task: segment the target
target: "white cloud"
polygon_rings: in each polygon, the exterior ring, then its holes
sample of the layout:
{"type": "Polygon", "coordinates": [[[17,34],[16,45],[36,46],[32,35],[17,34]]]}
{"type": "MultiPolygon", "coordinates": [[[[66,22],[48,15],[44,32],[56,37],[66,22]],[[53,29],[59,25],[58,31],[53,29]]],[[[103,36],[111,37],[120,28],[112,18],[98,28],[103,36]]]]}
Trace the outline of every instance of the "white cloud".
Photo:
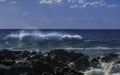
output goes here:
{"type": "Polygon", "coordinates": [[[78,7],[82,8],[80,7],[115,7],[119,5],[111,4],[107,3],[106,0],[39,0],[39,3],[42,4],[57,4],[55,3],[62,5],[67,3],[69,6],[70,4],[70,8],[74,8],[78,7]]]}
{"type": "Polygon", "coordinates": [[[7,0],[5,0],[0,0],[0,2],[3,2],[7,0]]]}
{"type": "Polygon", "coordinates": [[[53,4],[54,3],[61,4],[63,0],[39,0],[39,3],[42,4],[53,4]]]}
{"type": "Polygon", "coordinates": [[[78,5],[71,5],[70,8],[74,8],[78,7],[78,5]]]}
{"type": "Polygon", "coordinates": [[[7,2],[9,4],[14,5],[12,4],[17,4],[18,2],[17,1],[5,0],[0,0],[0,2],[7,2]]]}
{"type": "Polygon", "coordinates": [[[12,1],[14,2],[10,2],[9,4],[17,4],[19,2],[16,1],[12,1]]]}
{"type": "MultiPolygon", "coordinates": [[[[108,0],[38,0],[39,2],[39,4],[50,4],[63,5],[67,5],[71,8],[79,8],[92,7],[115,7],[119,6],[115,4],[110,4],[106,1],[108,0]]],[[[17,0],[11,1],[13,0],[0,0],[0,2],[7,2],[12,5],[15,4],[19,3],[18,2],[17,0]]]]}
{"type": "Polygon", "coordinates": [[[82,0],[82,2],[79,2],[79,6],[80,5],[79,7],[88,7],[88,6],[93,7],[102,7],[100,6],[109,7],[114,7],[118,5],[109,4],[104,1],[106,0],[96,0],[89,2],[91,1],[84,1],[82,0]]]}
{"type": "Polygon", "coordinates": [[[28,12],[24,12],[20,14],[23,16],[26,16],[31,14],[28,12]]]}
{"type": "Polygon", "coordinates": [[[62,2],[62,0],[53,0],[56,1],[58,3],[62,2]]]}
{"type": "Polygon", "coordinates": [[[52,0],[40,0],[39,3],[42,4],[51,4],[52,2],[52,0]]]}

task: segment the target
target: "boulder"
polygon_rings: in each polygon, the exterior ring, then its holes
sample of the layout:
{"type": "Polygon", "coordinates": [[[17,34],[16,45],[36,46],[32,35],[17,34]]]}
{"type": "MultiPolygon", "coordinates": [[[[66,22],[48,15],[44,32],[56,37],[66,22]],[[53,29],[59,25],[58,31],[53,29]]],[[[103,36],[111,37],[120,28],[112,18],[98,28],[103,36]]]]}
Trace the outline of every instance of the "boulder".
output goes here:
{"type": "Polygon", "coordinates": [[[34,51],[33,50],[30,54],[30,55],[34,55],[38,53],[34,51]]]}
{"type": "Polygon", "coordinates": [[[76,60],[74,64],[75,66],[76,71],[79,72],[88,70],[90,66],[90,63],[87,57],[80,57],[80,58],[76,60]]]}
{"type": "Polygon", "coordinates": [[[42,56],[41,54],[33,54],[35,55],[31,55],[26,59],[30,60],[33,59],[38,60],[36,59],[40,60],[42,56]]]}
{"type": "Polygon", "coordinates": [[[73,69],[72,68],[69,72],[65,72],[64,75],[84,75],[84,73],[78,72],[77,72],[73,69]]]}
{"type": "Polygon", "coordinates": [[[63,49],[59,49],[55,50],[51,50],[48,54],[48,56],[55,59],[55,60],[59,60],[65,63],[73,62],[79,58],[85,56],[81,53],[76,53],[73,51],[69,52],[63,49]]]}
{"type": "Polygon", "coordinates": [[[54,75],[46,72],[43,72],[42,75],[54,75]]]}
{"type": "Polygon", "coordinates": [[[28,51],[22,51],[22,54],[21,52],[20,57],[25,58],[29,56],[30,54],[30,52],[28,51]]]}
{"type": "Polygon", "coordinates": [[[32,64],[30,75],[31,74],[36,75],[43,74],[41,73],[45,72],[53,74],[53,70],[51,66],[50,65],[50,64],[44,62],[38,61],[32,64]]]}
{"type": "Polygon", "coordinates": [[[0,75],[11,75],[9,74],[8,73],[8,69],[4,67],[0,67],[0,75]]]}
{"type": "Polygon", "coordinates": [[[5,59],[5,55],[0,52],[0,64],[1,62],[1,61],[5,59]]]}
{"type": "Polygon", "coordinates": [[[116,60],[114,64],[120,64],[120,60],[117,60],[117,62],[116,60]]]}
{"type": "Polygon", "coordinates": [[[13,52],[9,50],[5,49],[6,50],[2,50],[1,53],[4,55],[5,59],[9,59],[13,60],[17,59],[17,58],[14,53],[15,52],[13,52]]]}
{"type": "Polygon", "coordinates": [[[15,61],[13,60],[2,60],[1,63],[2,64],[6,66],[11,66],[15,64],[15,61]]]}
{"type": "Polygon", "coordinates": [[[118,54],[112,53],[108,54],[106,54],[106,55],[102,57],[102,62],[108,63],[114,61],[118,59],[118,54]]]}
{"type": "Polygon", "coordinates": [[[97,68],[100,63],[98,58],[92,58],[90,62],[91,66],[92,67],[97,68]]]}

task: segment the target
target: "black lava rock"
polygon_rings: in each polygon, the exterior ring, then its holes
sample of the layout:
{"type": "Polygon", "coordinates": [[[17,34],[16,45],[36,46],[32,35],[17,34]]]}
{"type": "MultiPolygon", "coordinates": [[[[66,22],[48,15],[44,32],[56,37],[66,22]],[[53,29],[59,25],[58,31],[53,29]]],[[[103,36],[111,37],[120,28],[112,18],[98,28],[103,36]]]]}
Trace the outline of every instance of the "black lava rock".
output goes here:
{"type": "Polygon", "coordinates": [[[118,60],[118,54],[113,53],[109,53],[111,54],[108,54],[102,57],[102,62],[107,62],[108,63],[116,60],[117,58],[118,60]]]}

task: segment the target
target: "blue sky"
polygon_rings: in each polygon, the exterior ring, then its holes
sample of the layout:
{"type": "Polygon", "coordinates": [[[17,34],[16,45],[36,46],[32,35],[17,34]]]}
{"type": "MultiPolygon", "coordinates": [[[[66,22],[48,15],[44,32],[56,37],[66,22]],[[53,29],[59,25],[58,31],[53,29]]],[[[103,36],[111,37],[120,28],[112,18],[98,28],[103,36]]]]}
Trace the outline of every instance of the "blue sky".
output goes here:
{"type": "Polygon", "coordinates": [[[30,29],[34,28],[35,29],[120,29],[120,0],[0,0],[0,29],[13,29],[15,28],[20,29],[22,28],[27,29],[31,28],[30,29]]]}

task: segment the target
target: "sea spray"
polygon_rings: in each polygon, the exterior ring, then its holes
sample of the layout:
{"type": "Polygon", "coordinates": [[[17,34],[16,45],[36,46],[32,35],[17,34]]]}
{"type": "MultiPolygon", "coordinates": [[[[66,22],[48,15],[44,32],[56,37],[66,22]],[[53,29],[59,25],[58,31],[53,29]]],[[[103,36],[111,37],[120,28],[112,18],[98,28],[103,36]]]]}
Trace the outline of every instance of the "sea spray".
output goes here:
{"type": "Polygon", "coordinates": [[[23,48],[21,49],[26,49],[33,50],[37,48],[38,49],[46,49],[44,50],[48,49],[47,50],[49,49],[62,48],[73,46],[77,46],[76,44],[80,43],[82,39],[82,36],[77,34],[71,34],[59,32],[48,32],[34,31],[28,32],[30,31],[22,31],[24,30],[17,32],[13,32],[7,35],[2,39],[0,41],[2,41],[1,43],[6,46],[6,48],[18,49],[23,48]]]}
{"type": "Polygon", "coordinates": [[[17,38],[21,40],[25,37],[32,37],[44,40],[45,39],[49,40],[50,39],[56,39],[60,40],[65,39],[81,39],[83,38],[79,35],[75,35],[65,34],[53,32],[49,33],[44,33],[36,31],[32,32],[33,33],[22,31],[19,33],[15,34],[15,33],[7,35],[4,39],[11,38],[17,38]]]}
{"type": "Polygon", "coordinates": [[[114,62],[119,61],[117,60],[115,61],[113,61],[109,63],[106,63],[100,62],[101,64],[101,68],[92,68],[89,70],[83,73],[86,75],[120,75],[120,70],[119,66],[120,68],[120,63],[117,64],[114,62]],[[118,68],[117,69],[117,67],[118,67],[118,68]]]}
{"type": "Polygon", "coordinates": [[[85,72],[85,75],[105,75],[105,71],[100,69],[92,69],[90,70],[85,72]]]}

